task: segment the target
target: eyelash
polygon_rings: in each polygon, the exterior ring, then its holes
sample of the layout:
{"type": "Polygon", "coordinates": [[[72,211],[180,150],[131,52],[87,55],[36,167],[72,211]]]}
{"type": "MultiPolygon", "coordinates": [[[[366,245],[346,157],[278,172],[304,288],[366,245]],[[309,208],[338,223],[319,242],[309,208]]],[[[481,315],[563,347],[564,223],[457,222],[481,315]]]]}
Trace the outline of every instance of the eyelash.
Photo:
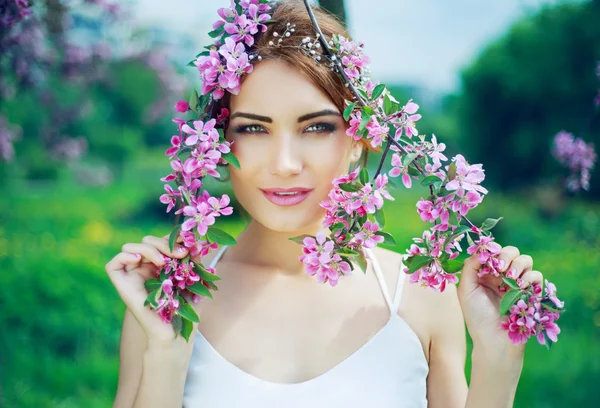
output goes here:
{"type": "MultiPolygon", "coordinates": [[[[312,131],[318,134],[327,134],[332,133],[336,130],[336,126],[332,124],[328,123],[316,123],[307,127],[307,129],[313,127],[320,127],[323,129],[318,131],[312,131]]],[[[264,129],[262,125],[254,124],[250,125],[242,125],[235,128],[235,132],[242,134],[253,134],[260,133],[263,132],[258,130],[252,131],[248,131],[248,129],[255,128],[262,128],[264,129]]]]}

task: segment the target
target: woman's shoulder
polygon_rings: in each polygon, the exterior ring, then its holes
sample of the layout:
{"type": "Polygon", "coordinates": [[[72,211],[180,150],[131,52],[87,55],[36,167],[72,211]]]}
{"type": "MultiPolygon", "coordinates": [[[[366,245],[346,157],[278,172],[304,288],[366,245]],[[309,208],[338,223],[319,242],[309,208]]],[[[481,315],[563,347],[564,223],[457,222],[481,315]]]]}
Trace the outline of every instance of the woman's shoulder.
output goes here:
{"type": "Polygon", "coordinates": [[[399,276],[405,279],[403,286],[402,295],[399,310],[399,314],[415,332],[421,342],[428,360],[429,360],[429,350],[432,337],[443,336],[457,332],[464,333],[464,324],[462,318],[462,313],[457,295],[456,285],[448,285],[442,293],[421,285],[410,282],[410,275],[399,273],[404,255],[388,249],[378,247],[373,250],[373,254],[379,262],[392,296],[399,276]]]}

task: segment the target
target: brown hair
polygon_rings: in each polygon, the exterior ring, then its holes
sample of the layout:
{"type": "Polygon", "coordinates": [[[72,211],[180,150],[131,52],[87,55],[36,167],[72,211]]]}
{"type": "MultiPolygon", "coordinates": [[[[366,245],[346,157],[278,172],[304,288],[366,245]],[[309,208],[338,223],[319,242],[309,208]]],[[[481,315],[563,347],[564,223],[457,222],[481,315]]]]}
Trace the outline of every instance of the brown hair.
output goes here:
{"type": "MultiPolygon", "coordinates": [[[[284,33],[288,24],[295,25],[295,31],[290,33],[290,37],[283,39],[283,45],[299,45],[303,38],[309,37],[315,39],[316,32],[305,6],[302,0],[282,0],[271,4],[272,8],[270,13],[274,22],[268,24],[266,32],[258,34],[251,50],[262,57],[262,60],[277,59],[282,61],[297,69],[306,75],[314,85],[321,89],[342,112],[345,107],[344,100],[352,100],[354,97],[339,74],[331,70],[327,63],[318,63],[296,47],[277,46],[269,45],[270,41],[277,42],[278,38],[273,36],[274,31],[280,35],[284,33]]],[[[310,6],[327,41],[335,34],[341,35],[350,40],[348,32],[337,17],[316,6],[310,6]]],[[[363,165],[366,165],[369,150],[374,150],[369,143],[363,140],[363,165]]],[[[228,92],[219,107],[227,107],[229,103],[228,92]]]]}

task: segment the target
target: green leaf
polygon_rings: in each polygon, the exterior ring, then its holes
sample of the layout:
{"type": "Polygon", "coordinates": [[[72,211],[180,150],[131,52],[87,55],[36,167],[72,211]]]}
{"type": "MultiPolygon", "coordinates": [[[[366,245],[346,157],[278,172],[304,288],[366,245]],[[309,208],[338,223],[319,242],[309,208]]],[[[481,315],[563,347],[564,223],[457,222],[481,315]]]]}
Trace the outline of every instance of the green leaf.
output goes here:
{"type": "Polygon", "coordinates": [[[181,332],[180,332],[183,338],[188,342],[192,332],[193,328],[193,323],[190,321],[186,319],[182,319],[181,332]]]}
{"type": "Polygon", "coordinates": [[[384,238],[383,245],[392,246],[396,246],[396,243],[393,237],[390,233],[383,231],[378,231],[374,234],[380,236],[382,236],[384,238]]]}
{"type": "Polygon", "coordinates": [[[434,175],[431,175],[426,177],[421,181],[421,185],[425,186],[434,185],[435,185],[442,182],[442,181],[439,177],[434,175]]]}
{"type": "Polygon", "coordinates": [[[346,247],[343,247],[339,250],[335,252],[342,257],[347,257],[345,258],[356,256],[360,253],[357,251],[352,250],[346,247]]]}
{"type": "Polygon", "coordinates": [[[209,32],[208,34],[211,38],[215,38],[220,36],[224,31],[224,25],[222,25],[216,29],[209,32]]]}
{"type": "Polygon", "coordinates": [[[542,307],[543,307],[548,310],[554,312],[559,312],[557,313],[563,312],[566,310],[564,308],[562,309],[557,308],[555,304],[550,300],[545,300],[541,302],[542,307]]]}
{"type": "Polygon", "coordinates": [[[218,228],[213,227],[209,227],[207,232],[207,236],[210,240],[219,244],[220,245],[228,245],[228,246],[236,244],[236,240],[230,235],[224,231],[218,228]]]}
{"type": "Polygon", "coordinates": [[[349,121],[350,116],[356,105],[356,102],[348,104],[344,110],[343,115],[345,121],[349,121]]]}
{"type": "Polygon", "coordinates": [[[387,94],[384,97],[384,101],[383,105],[384,113],[389,116],[390,115],[393,113],[394,113],[393,107],[393,103],[387,94]]]}
{"type": "Polygon", "coordinates": [[[397,188],[397,184],[396,183],[391,180],[393,179],[388,179],[388,184],[387,182],[388,186],[389,186],[393,188],[397,188]]]}
{"type": "Polygon", "coordinates": [[[147,290],[152,291],[153,291],[161,287],[162,286],[162,282],[160,279],[156,278],[152,278],[145,281],[144,285],[147,290]]]}
{"type": "Polygon", "coordinates": [[[549,337],[546,330],[543,330],[543,333],[546,347],[550,350],[552,346],[553,342],[549,337]]]}
{"type": "Polygon", "coordinates": [[[314,239],[315,239],[315,237],[311,235],[307,234],[302,234],[302,235],[294,237],[289,238],[289,240],[293,241],[299,244],[303,244],[304,237],[305,238],[310,237],[314,239]]]}
{"type": "Polygon", "coordinates": [[[510,308],[517,302],[521,295],[521,291],[516,289],[512,289],[506,292],[501,301],[500,306],[500,315],[502,316],[506,315],[510,308]]]}
{"type": "Polygon", "coordinates": [[[362,119],[359,125],[359,130],[365,130],[366,132],[365,126],[366,128],[367,123],[371,120],[371,116],[369,115],[364,115],[363,113],[362,118],[362,119]]]}
{"type": "Polygon", "coordinates": [[[414,167],[413,166],[409,166],[407,171],[410,176],[418,177],[421,176],[421,172],[414,167]]]}
{"type": "Polygon", "coordinates": [[[182,328],[182,321],[185,320],[180,317],[182,316],[176,315],[175,314],[172,318],[172,324],[176,335],[180,333],[182,328]]]}
{"type": "Polygon", "coordinates": [[[365,257],[363,252],[359,252],[359,253],[355,258],[356,263],[357,263],[364,273],[366,273],[367,269],[367,261],[365,257]]]}
{"type": "Polygon", "coordinates": [[[149,293],[145,302],[144,301],[144,306],[150,304],[155,308],[159,307],[158,306],[157,294],[158,296],[162,290],[159,288],[149,293]]]}
{"type": "Polygon", "coordinates": [[[210,54],[211,53],[207,50],[201,52],[196,55],[196,58],[203,56],[209,56],[210,54]]]}
{"type": "Polygon", "coordinates": [[[402,159],[402,166],[405,167],[411,163],[412,163],[419,153],[417,152],[413,152],[406,154],[402,159]]]}
{"type": "Polygon", "coordinates": [[[240,165],[239,161],[235,155],[233,153],[229,152],[230,153],[223,154],[222,157],[225,160],[229,163],[236,167],[238,169],[240,169],[240,165]]]}
{"type": "Polygon", "coordinates": [[[175,226],[171,233],[170,232],[168,243],[169,241],[169,248],[171,253],[173,253],[175,244],[180,232],[182,225],[178,224],[179,225],[175,226]]]}
{"type": "Polygon", "coordinates": [[[190,304],[184,301],[182,303],[180,300],[180,307],[177,312],[181,317],[190,321],[198,323],[199,322],[199,318],[198,316],[190,304]]]}
{"type": "Polygon", "coordinates": [[[518,283],[517,285],[517,281],[515,279],[503,277],[502,280],[506,285],[512,289],[520,290],[518,289],[520,289],[518,283]]]}
{"type": "Polygon", "coordinates": [[[194,67],[195,65],[195,61],[197,60],[190,60],[192,61],[188,62],[187,66],[191,66],[194,67]]]}
{"type": "Polygon", "coordinates": [[[360,172],[359,176],[360,182],[364,185],[366,185],[369,181],[369,176],[368,169],[365,167],[363,167],[360,172]]]}
{"type": "Polygon", "coordinates": [[[204,280],[205,281],[217,281],[222,279],[217,275],[212,273],[211,273],[205,269],[202,265],[198,263],[194,263],[194,272],[199,275],[200,279],[204,280]]]}
{"type": "Polygon", "coordinates": [[[495,225],[504,217],[501,217],[497,219],[490,218],[486,219],[482,225],[481,229],[484,230],[490,230],[495,227],[495,225]]]}
{"type": "Polygon", "coordinates": [[[450,273],[455,273],[462,270],[463,264],[463,262],[455,259],[451,259],[453,260],[448,260],[444,261],[441,265],[445,272],[450,273]]]}
{"type": "Polygon", "coordinates": [[[470,234],[467,233],[466,236],[467,240],[469,244],[469,246],[475,246],[475,244],[473,240],[470,235],[470,234]]]}
{"type": "Polygon", "coordinates": [[[386,88],[384,84],[378,84],[374,89],[372,93],[371,99],[374,100],[378,98],[379,98],[386,88]]]}
{"type": "Polygon", "coordinates": [[[338,187],[342,190],[348,192],[356,192],[361,190],[361,189],[350,183],[340,183],[338,187]]]}
{"type": "Polygon", "coordinates": [[[198,111],[197,106],[198,108],[198,94],[196,90],[197,89],[194,89],[191,96],[190,97],[189,101],[190,109],[195,112],[197,113],[198,111]]]}
{"type": "Polygon", "coordinates": [[[451,182],[452,179],[453,181],[456,176],[456,164],[457,163],[453,162],[448,166],[448,178],[451,182]]]}
{"type": "Polygon", "coordinates": [[[418,255],[420,256],[409,257],[406,262],[408,269],[409,267],[408,274],[412,274],[413,273],[419,269],[431,263],[433,259],[432,257],[428,256],[418,255]]]}
{"type": "Polygon", "coordinates": [[[459,219],[457,213],[453,211],[450,211],[449,214],[449,224],[458,226],[459,224],[459,219]]]}
{"type": "Polygon", "coordinates": [[[212,298],[212,295],[209,289],[204,286],[201,282],[197,282],[193,285],[188,287],[186,287],[186,289],[195,294],[205,297],[212,298]]]}
{"type": "Polygon", "coordinates": [[[380,227],[380,228],[384,228],[385,224],[385,216],[383,207],[380,208],[380,209],[376,211],[374,215],[376,220],[380,227]]]}

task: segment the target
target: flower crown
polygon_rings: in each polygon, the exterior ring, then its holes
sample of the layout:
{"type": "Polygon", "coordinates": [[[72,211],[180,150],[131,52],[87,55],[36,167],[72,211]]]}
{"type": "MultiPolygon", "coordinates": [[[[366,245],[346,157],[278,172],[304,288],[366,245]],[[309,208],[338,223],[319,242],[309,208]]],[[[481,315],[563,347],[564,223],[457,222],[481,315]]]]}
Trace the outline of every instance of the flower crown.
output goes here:
{"type": "MultiPolygon", "coordinates": [[[[494,240],[491,231],[500,219],[488,219],[481,225],[475,225],[465,216],[481,202],[488,191],[480,185],[485,178],[481,164],[470,165],[462,155],[455,155],[447,165],[444,143],[438,143],[434,134],[429,140],[418,134],[415,123],[422,117],[417,113],[419,106],[410,99],[404,106],[395,100],[384,84],[374,83],[369,77],[368,58],[363,52],[363,45],[335,34],[329,40],[324,36],[308,3],[303,0],[315,30],[315,38],[303,38],[300,44],[286,44],[284,40],[296,31],[294,24],[287,24],[284,33],[274,33],[269,45],[276,47],[294,47],[339,74],[353,95],[353,99],[346,102],[343,118],[350,123],[346,134],[356,140],[366,140],[375,148],[385,145],[381,160],[372,179],[367,168],[359,168],[334,180],[328,199],[320,204],[327,211],[323,226],[332,232],[329,238],[323,231],[315,235],[289,238],[303,245],[303,255],[298,259],[305,264],[306,272],[320,282],[335,286],[341,277],[350,274],[356,264],[366,273],[368,250],[380,244],[396,246],[392,235],[382,230],[385,224],[384,200],[394,200],[387,189],[397,187],[390,179],[400,177],[404,186],[409,189],[416,180],[429,190],[429,197],[420,199],[416,206],[422,220],[432,224],[408,249],[404,264],[411,281],[443,292],[448,283],[456,283],[464,262],[456,260],[462,250],[460,241],[467,238],[469,255],[477,254],[482,265],[478,274],[503,278],[499,290],[506,292],[500,307],[501,315],[509,315],[502,325],[514,343],[525,342],[531,335],[548,346],[556,339],[556,322],[565,304],[556,297],[556,287],[546,280],[544,287],[519,280],[514,269],[502,273],[503,263],[498,257],[501,247],[494,240]],[[391,156],[391,170],[386,173],[382,171],[387,156],[391,156]]],[[[229,197],[225,194],[218,198],[201,189],[206,176],[220,178],[219,170],[230,164],[240,168],[224,136],[224,127],[229,113],[226,108],[214,113],[215,102],[228,92],[234,95],[239,92],[242,77],[252,72],[253,62],[262,60],[253,48],[257,35],[267,32],[267,24],[272,23],[270,5],[264,0],[235,0],[229,8],[218,9],[219,18],[209,35],[216,40],[188,64],[197,68],[203,83],[200,95],[194,90],[189,102],[181,101],[175,107],[181,113],[192,111],[196,119],[174,118],[180,133],[171,139],[172,147],[167,150],[173,172],[164,178],[166,192],[160,198],[169,211],[184,215],[184,223],[176,225],[169,238],[170,248],[181,237],[192,258],[205,256],[220,245],[235,245],[235,239],[214,225],[219,217],[232,214],[229,197]]],[[[191,293],[193,303],[210,296],[219,278],[213,269],[188,259],[181,261],[167,258],[167,265],[145,285],[151,291],[146,302],[187,339],[198,317],[192,308],[180,295],[185,291],[191,293]]]]}

